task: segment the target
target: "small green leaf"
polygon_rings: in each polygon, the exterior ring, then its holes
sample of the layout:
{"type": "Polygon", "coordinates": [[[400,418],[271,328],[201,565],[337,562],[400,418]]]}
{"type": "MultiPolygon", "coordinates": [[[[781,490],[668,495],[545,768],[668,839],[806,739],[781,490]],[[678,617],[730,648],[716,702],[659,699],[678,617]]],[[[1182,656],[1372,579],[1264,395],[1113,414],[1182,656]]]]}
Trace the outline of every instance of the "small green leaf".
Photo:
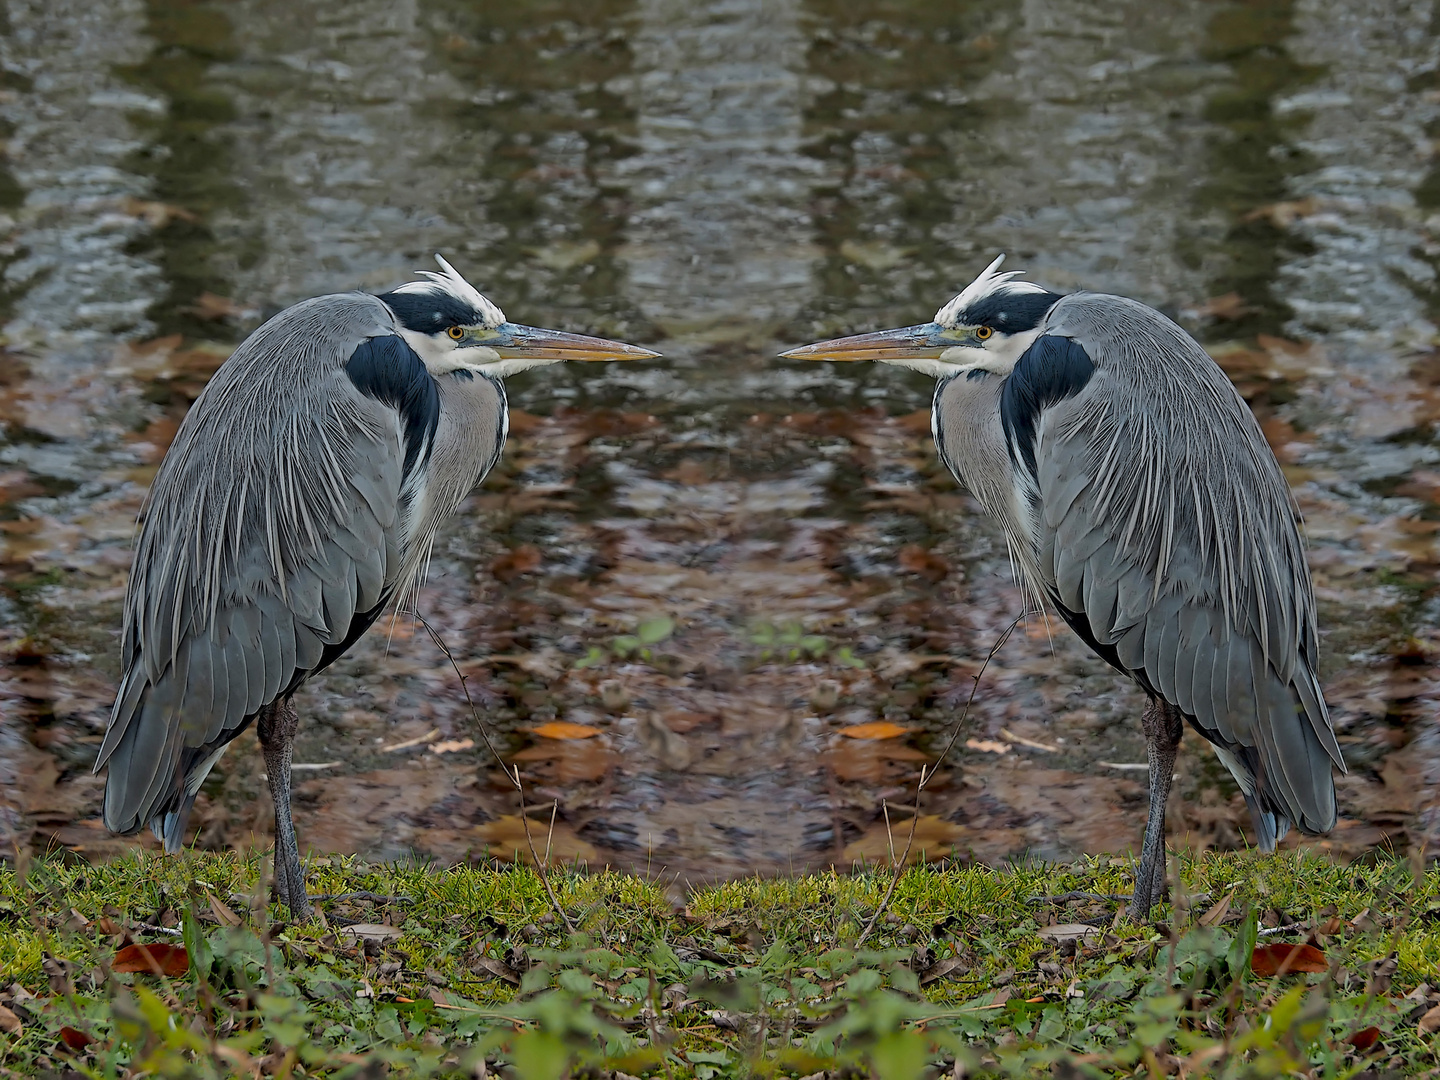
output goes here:
{"type": "Polygon", "coordinates": [[[636,631],[636,635],[641,643],[651,645],[658,643],[670,637],[675,628],[675,621],[668,616],[659,616],[641,622],[636,631]]]}
{"type": "Polygon", "coordinates": [[[799,645],[811,655],[818,658],[824,655],[828,647],[827,639],[820,635],[806,635],[800,639],[799,645]]]}
{"type": "Polygon", "coordinates": [[[854,656],[851,647],[847,646],[843,646],[835,653],[835,662],[841,665],[857,669],[865,669],[867,666],[864,660],[854,656]]]}
{"type": "Polygon", "coordinates": [[[641,646],[641,642],[637,637],[630,635],[622,635],[615,638],[612,646],[615,653],[621,657],[628,657],[637,651],[641,646]]]}
{"type": "Polygon", "coordinates": [[[591,646],[586,655],[575,662],[572,666],[575,671],[603,664],[606,658],[604,651],[596,646],[591,646]]]}

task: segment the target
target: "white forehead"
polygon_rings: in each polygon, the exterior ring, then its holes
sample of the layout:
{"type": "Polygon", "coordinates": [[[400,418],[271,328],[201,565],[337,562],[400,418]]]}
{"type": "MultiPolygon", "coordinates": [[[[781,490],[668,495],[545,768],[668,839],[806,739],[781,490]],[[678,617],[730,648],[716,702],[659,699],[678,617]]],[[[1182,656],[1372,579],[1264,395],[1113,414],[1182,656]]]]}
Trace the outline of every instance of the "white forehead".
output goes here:
{"type": "Polygon", "coordinates": [[[1006,257],[1003,253],[995,258],[978,277],[956,296],[938,310],[934,321],[942,326],[949,327],[956,325],[962,313],[983,299],[994,296],[1045,293],[1046,289],[1032,282],[1012,280],[1022,275],[1023,271],[996,272],[1006,257]]]}
{"type": "Polygon", "coordinates": [[[410,295],[448,296],[474,311],[478,321],[490,328],[497,327],[506,321],[503,311],[475,288],[454,269],[438,252],[434,257],[442,269],[440,273],[422,270],[416,272],[419,276],[428,280],[408,282],[395,289],[395,293],[410,295]]]}

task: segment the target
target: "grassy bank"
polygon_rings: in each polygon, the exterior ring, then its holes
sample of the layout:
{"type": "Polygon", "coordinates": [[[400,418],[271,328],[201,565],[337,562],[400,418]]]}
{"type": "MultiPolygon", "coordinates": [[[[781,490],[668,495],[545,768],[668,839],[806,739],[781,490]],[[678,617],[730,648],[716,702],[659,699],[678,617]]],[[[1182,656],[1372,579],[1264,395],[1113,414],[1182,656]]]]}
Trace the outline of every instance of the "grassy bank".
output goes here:
{"type": "Polygon", "coordinates": [[[886,874],[827,875],[732,883],[691,894],[680,909],[662,884],[614,874],[552,874],[559,914],[531,869],[379,867],[336,858],[313,868],[310,891],[333,895],[314,922],[287,926],[261,899],[262,861],[227,855],[140,856],[97,866],[39,861],[0,873],[0,1071],[12,1076],[241,1075],[462,1075],[687,1077],[946,1074],[1343,1076],[1363,1069],[1418,1074],[1435,1068],[1430,983],[1440,984],[1440,873],[1416,881],[1409,863],[1342,866],[1293,852],[1270,858],[1218,854],[1183,863],[1175,903],[1153,927],[1116,920],[1131,866],[1108,858],[1062,867],[910,869],[861,950],[854,947],[885,892],[886,874]],[[1317,972],[1267,975],[1266,962],[1289,954],[1268,946],[1309,941],[1315,949],[1289,958],[1317,972]],[[170,946],[139,953],[135,942],[170,946]]]}

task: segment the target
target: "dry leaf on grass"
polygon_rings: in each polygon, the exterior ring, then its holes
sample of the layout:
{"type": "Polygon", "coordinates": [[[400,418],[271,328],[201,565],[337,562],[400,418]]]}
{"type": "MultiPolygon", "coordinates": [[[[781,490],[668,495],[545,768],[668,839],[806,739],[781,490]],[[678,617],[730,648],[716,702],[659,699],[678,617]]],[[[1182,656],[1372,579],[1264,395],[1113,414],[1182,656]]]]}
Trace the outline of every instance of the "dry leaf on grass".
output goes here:
{"type": "Polygon", "coordinates": [[[18,1035],[22,1033],[23,1029],[22,1023],[17,1015],[7,1007],[0,1005],[0,1030],[8,1034],[18,1035]]]}
{"type": "Polygon", "coordinates": [[[230,927],[240,926],[241,918],[227,905],[222,902],[207,889],[205,893],[212,913],[220,925],[230,927]]]}
{"type": "Polygon", "coordinates": [[[189,968],[189,957],[184,947],[162,944],[133,944],[125,947],[117,952],[112,965],[112,971],[123,973],[160,974],[169,977],[184,975],[189,968]]]}
{"type": "Polygon", "coordinates": [[[518,986],[521,982],[521,976],[519,972],[501,960],[490,957],[482,956],[477,958],[471,968],[472,972],[483,977],[487,975],[498,978],[513,985],[518,986]]]}
{"type": "Polygon", "coordinates": [[[67,1047],[73,1051],[80,1052],[93,1042],[94,1038],[85,1032],[76,1028],[68,1026],[62,1026],[59,1032],[60,1038],[67,1047]]]}
{"type": "Polygon", "coordinates": [[[1343,1040],[1361,1053],[1368,1052],[1378,1041],[1380,1034],[1379,1028],[1375,1026],[1370,1026],[1355,1033],[1343,1040]]]}
{"type": "Polygon", "coordinates": [[[1276,944],[1257,947],[1252,954],[1252,969],[1258,977],[1271,977],[1281,973],[1290,974],[1326,972],[1329,968],[1322,950],[1310,945],[1276,944]]]}
{"type": "Polygon", "coordinates": [[[1218,926],[1225,918],[1229,911],[1235,893],[1233,889],[1201,915],[1198,921],[1201,926],[1210,927],[1218,926]]]}

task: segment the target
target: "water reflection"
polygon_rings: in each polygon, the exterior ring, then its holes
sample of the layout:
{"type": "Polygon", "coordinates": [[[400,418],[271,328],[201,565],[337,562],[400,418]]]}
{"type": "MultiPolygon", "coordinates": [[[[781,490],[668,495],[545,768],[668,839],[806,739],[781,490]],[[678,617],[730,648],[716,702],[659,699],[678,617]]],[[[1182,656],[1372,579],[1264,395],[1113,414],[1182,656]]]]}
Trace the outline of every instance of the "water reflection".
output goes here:
{"type": "MultiPolygon", "coordinates": [[[[447,641],[538,804],[558,803],[558,853],[695,879],[882,858],[919,766],[936,755],[986,651],[1020,607],[998,536],[937,464],[928,442],[928,381],[899,372],[776,363],[780,344],[924,318],[998,250],[1051,286],[1122,291],[1172,312],[1204,336],[1259,415],[1305,511],[1323,614],[1327,690],[1355,773],[1343,782],[1335,851],[1435,842],[1440,754],[1428,721],[1436,705],[1440,372],[1433,350],[1433,199],[1415,134],[1440,111],[1423,75],[1440,61],[1417,13],[1366,14],[1360,1],[1177,3],[680,2],[351,4],[339,9],[267,1],[154,3],[13,5],[3,55],[13,229],[3,253],[13,303],[0,370],[0,844],[58,842],[95,857],[125,848],[98,829],[98,783],[86,771],[108,709],[128,535],[149,478],[184,408],[232,340],[276,308],[325,290],[390,286],[441,249],[518,319],[660,344],[665,362],[517,378],[513,441],[502,464],[442,539],[421,608],[447,641]]],[[[373,636],[304,691],[297,816],[302,838],[322,849],[457,859],[511,851],[518,822],[509,789],[480,748],[454,672],[422,633],[403,620],[373,636]]],[[[1031,621],[989,667],[966,732],[920,807],[921,847],[987,859],[1126,849],[1138,838],[1142,790],[1114,766],[1143,760],[1137,697],[1059,626],[1031,621]]],[[[197,804],[198,843],[243,844],[269,828],[258,754],[229,754],[197,804]]],[[[1177,841],[1235,845],[1246,816],[1233,788],[1192,740],[1171,824],[1177,841]]]]}
{"type": "MultiPolygon", "coordinates": [[[[148,180],[150,232],[133,240],[128,252],[158,265],[164,283],[146,314],[160,334],[181,333],[193,338],[237,339],[225,305],[203,305],[202,296],[229,297],[231,286],[213,265],[218,243],[211,223],[222,216],[244,217],[244,192],[233,180],[234,161],[227,129],[237,117],[228,97],[208,79],[213,65],[235,58],[231,21],[224,12],[180,0],[152,0],[146,6],[144,33],[155,43],[152,52],[139,64],[117,66],[116,74],[160,107],[132,112],[131,121],[145,143],[124,160],[125,171],[148,180]]],[[[225,257],[242,265],[255,263],[262,253],[228,237],[225,257]]]]}

